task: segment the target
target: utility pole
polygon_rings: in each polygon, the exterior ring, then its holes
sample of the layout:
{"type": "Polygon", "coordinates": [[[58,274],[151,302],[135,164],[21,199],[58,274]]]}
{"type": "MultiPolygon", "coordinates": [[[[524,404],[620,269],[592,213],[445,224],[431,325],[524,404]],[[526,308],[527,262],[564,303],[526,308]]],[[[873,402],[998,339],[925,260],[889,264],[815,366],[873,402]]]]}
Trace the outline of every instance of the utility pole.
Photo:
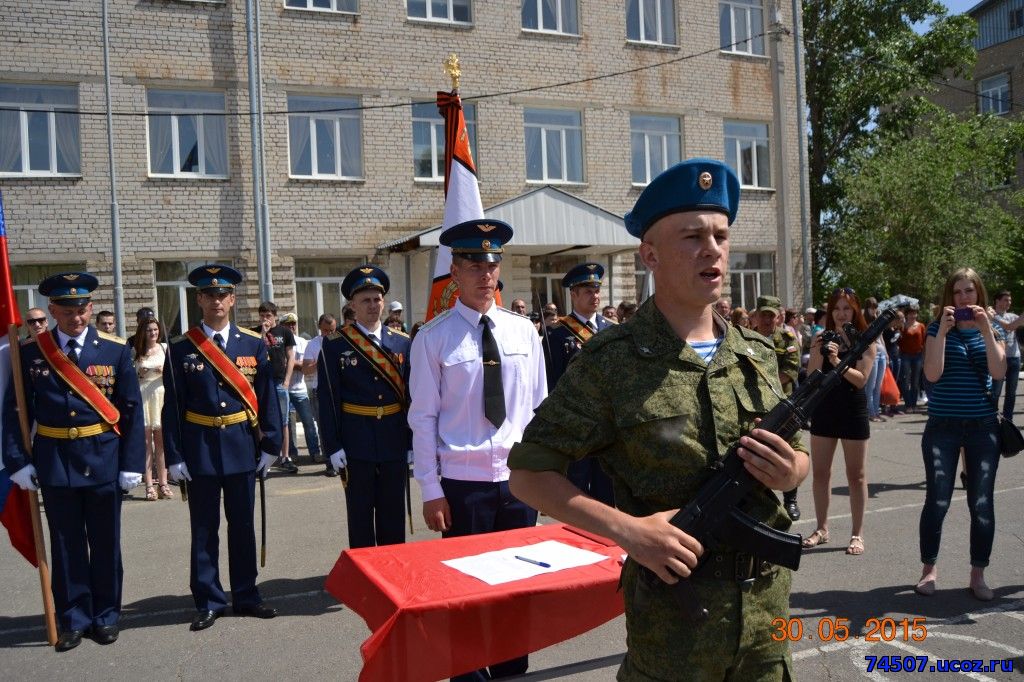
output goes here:
{"type": "Polygon", "coordinates": [[[108,11],[108,0],[101,0],[101,14],[107,130],[108,144],[108,168],[110,191],[111,241],[115,317],[118,336],[127,337],[126,331],[122,274],[119,214],[116,192],[116,174],[113,139],[112,106],[109,54],[108,11]]]}
{"type": "Polygon", "coordinates": [[[799,158],[799,182],[801,217],[801,240],[803,263],[803,275],[804,307],[813,305],[812,271],[813,267],[811,243],[810,214],[808,180],[807,133],[804,71],[802,25],[802,8],[800,0],[792,0],[793,24],[793,41],[797,105],[797,131],[799,158]]]}

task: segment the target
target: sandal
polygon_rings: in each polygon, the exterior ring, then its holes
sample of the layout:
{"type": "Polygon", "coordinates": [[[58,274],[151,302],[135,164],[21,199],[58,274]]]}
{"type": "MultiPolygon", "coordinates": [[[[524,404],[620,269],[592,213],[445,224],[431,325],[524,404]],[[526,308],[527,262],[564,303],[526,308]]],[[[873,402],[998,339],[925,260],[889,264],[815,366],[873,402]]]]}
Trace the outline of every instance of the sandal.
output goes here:
{"type": "Polygon", "coordinates": [[[864,542],[862,536],[851,536],[850,542],[846,550],[846,554],[851,555],[860,555],[864,553],[864,542]]]}
{"type": "Polygon", "coordinates": [[[829,543],[829,534],[827,530],[819,528],[807,537],[802,540],[802,548],[810,548],[829,543]]]}
{"type": "Polygon", "coordinates": [[[145,499],[148,501],[155,501],[158,499],[157,492],[154,486],[150,485],[151,486],[146,486],[146,492],[145,499]]]}
{"type": "Polygon", "coordinates": [[[174,496],[168,484],[163,484],[159,486],[159,497],[162,499],[173,499],[174,496]]]}

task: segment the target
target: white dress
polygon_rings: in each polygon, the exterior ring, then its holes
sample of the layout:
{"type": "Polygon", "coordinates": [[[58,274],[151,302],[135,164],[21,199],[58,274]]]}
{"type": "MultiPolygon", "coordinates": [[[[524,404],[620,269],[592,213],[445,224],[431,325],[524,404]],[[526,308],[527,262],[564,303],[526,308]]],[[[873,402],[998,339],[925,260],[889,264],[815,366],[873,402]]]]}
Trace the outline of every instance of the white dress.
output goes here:
{"type": "Polygon", "coordinates": [[[161,413],[164,397],[162,375],[165,359],[165,344],[158,344],[146,355],[136,358],[135,365],[140,384],[145,426],[151,428],[161,428],[161,413]]]}

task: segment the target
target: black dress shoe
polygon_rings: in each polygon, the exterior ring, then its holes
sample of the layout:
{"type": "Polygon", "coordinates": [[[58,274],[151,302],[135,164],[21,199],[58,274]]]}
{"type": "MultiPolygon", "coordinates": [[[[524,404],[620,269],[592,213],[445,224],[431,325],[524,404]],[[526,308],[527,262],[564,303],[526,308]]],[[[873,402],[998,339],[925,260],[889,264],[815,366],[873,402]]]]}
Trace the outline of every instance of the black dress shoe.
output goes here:
{"type": "Polygon", "coordinates": [[[801,512],[796,499],[785,500],[785,508],[792,521],[796,521],[800,519],[801,515],[801,512]]]}
{"type": "Polygon", "coordinates": [[[104,645],[113,643],[118,639],[119,633],[119,627],[115,623],[114,625],[94,626],[91,633],[94,641],[99,644],[104,645]]]}
{"type": "Polygon", "coordinates": [[[335,477],[338,475],[336,470],[328,466],[324,471],[324,475],[328,477],[335,477]]]}
{"type": "Polygon", "coordinates": [[[81,630],[69,630],[61,633],[54,648],[56,652],[62,652],[70,650],[78,646],[81,642],[84,632],[81,630]]]}
{"type": "Polygon", "coordinates": [[[212,626],[221,613],[213,610],[199,610],[192,620],[190,630],[194,631],[198,631],[206,629],[212,626]]]}
{"type": "Polygon", "coordinates": [[[254,605],[238,606],[233,606],[233,611],[236,616],[251,616],[263,619],[269,619],[277,616],[277,610],[262,603],[254,605]]]}

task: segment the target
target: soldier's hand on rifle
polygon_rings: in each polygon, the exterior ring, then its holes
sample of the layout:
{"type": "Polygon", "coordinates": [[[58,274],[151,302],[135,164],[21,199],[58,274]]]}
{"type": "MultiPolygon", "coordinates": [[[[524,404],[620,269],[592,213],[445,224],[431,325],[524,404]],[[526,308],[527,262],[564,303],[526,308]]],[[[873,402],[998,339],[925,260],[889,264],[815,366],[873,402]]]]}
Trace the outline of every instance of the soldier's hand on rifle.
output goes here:
{"type": "Polygon", "coordinates": [[[671,524],[670,521],[679,509],[655,513],[646,517],[627,517],[632,519],[631,526],[622,533],[618,543],[633,560],[653,571],[663,581],[670,584],[676,583],[678,579],[688,577],[697,564],[704,550],[701,544],[694,538],[671,524]]]}
{"type": "Polygon", "coordinates": [[[29,491],[35,491],[39,489],[36,481],[36,470],[32,464],[28,464],[9,476],[10,480],[24,490],[29,491]]]}
{"type": "Polygon", "coordinates": [[[807,456],[794,450],[786,440],[778,435],[762,429],[755,428],[750,434],[742,437],[737,454],[744,462],[745,469],[757,480],[770,489],[785,491],[794,489],[803,481],[807,474],[809,465],[807,456]]]}

